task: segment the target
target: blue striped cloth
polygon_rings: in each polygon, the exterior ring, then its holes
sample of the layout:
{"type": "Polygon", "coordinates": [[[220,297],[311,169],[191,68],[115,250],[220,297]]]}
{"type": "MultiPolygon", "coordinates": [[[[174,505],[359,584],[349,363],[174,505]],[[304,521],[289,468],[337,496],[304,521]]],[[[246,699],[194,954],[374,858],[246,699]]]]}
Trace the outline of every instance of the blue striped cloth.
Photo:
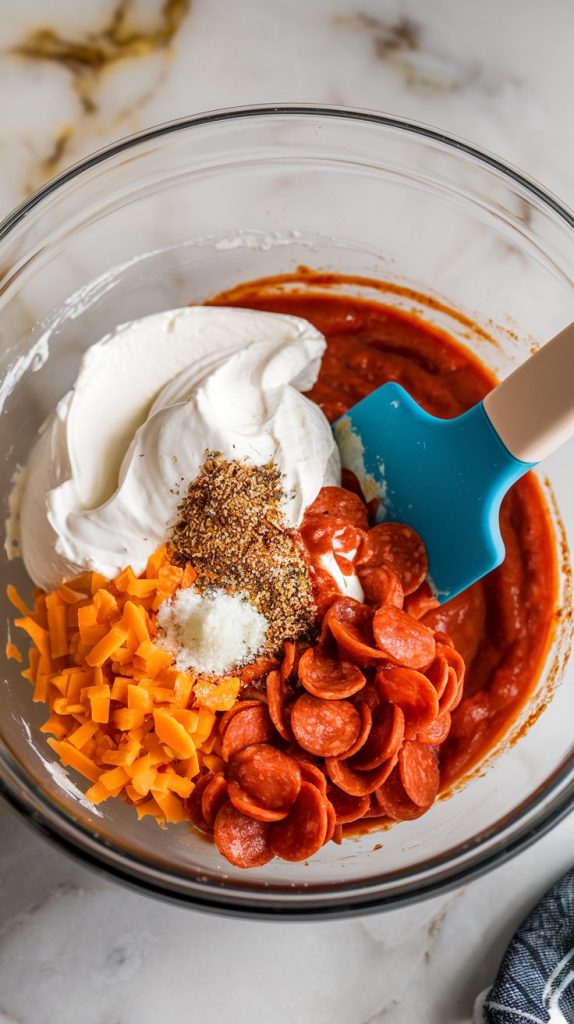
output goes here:
{"type": "Polygon", "coordinates": [[[556,883],[526,918],[514,936],[503,958],[493,985],[477,999],[474,1018],[476,1024],[574,1024],[574,869],[556,883]]]}

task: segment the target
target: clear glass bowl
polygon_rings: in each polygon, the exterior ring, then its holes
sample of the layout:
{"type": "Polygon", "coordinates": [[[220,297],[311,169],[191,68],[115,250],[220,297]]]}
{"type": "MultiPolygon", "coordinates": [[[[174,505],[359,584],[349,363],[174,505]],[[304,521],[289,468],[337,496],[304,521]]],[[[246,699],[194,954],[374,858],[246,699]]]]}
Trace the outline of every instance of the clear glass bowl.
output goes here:
{"type": "MultiPolygon", "coordinates": [[[[0,445],[3,519],[7,516],[12,474],[26,458],[41,422],[74,379],[81,353],[116,323],[203,298],[243,280],[292,270],[300,264],[388,281],[378,296],[396,303],[391,284],[405,283],[447,302],[400,299],[446,327],[502,375],[528,355],[533,344],[549,337],[574,314],[574,221],[556,200],[512,169],[458,141],[421,126],[365,112],[310,107],[266,108],[218,112],[168,124],[110,147],[64,173],[21,206],[0,226],[0,445]]],[[[182,825],[161,831],[148,818],[138,824],[132,809],[117,801],[94,807],[83,797],[81,780],[58,765],[38,728],[45,715],[13,660],[1,666],[0,782],[5,795],[38,828],[72,852],[143,890],[199,907],[247,915],[296,917],[338,915],[415,901],[481,873],[520,850],[560,820],[574,803],[574,761],[570,695],[574,674],[565,670],[571,635],[567,544],[574,534],[573,448],[570,444],[544,466],[566,526],[560,539],[562,617],[532,706],[518,726],[524,734],[516,744],[505,743],[492,763],[449,799],[439,802],[423,819],[327,847],[307,865],[275,861],[261,869],[243,873],[224,862],[210,843],[182,825]]],[[[0,603],[4,623],[12,617],[4,592],[8,582],[28,588],[20,562],[0,559],[0,603]]]]}

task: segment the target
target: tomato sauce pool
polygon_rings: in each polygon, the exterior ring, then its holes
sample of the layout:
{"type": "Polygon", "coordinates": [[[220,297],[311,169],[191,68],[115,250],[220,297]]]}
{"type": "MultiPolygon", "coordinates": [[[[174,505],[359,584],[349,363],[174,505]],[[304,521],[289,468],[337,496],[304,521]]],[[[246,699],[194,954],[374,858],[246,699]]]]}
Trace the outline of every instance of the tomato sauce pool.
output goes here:
{"type": "MultiPolygon", "coordinates": [[[[506,550],[505,562],[494,572],[445,605],[433,611],[424,621],[449,634],[468,665],[463,699],[455,713],[449,738],[441,748],[441,775],[443,790],[478,763],[510,728],[531,695],[544,663],[555,619],[557,586],[556,544],[548,511],[537,479],[530,473],[513,487],[504,500],[501,512],[501,528],[506,550]]],[[[309,394],[332,422],[373,390],[388,381],[400,382],[429,413],[446,418],[458,415],[483,398],[497,380],[467,349],[415,316],[377,302],[313,287],[313,279],[303,275],[299,283],[291,277],[285,289],[282,277],[246,283],[211,300],[213,304],[232,305],[296,315],[311,321],[325,336],[328,342],[317,383],[309,394]]],[[[338,281],[334,275],[327,280],[331,289],[338,281]]]]}

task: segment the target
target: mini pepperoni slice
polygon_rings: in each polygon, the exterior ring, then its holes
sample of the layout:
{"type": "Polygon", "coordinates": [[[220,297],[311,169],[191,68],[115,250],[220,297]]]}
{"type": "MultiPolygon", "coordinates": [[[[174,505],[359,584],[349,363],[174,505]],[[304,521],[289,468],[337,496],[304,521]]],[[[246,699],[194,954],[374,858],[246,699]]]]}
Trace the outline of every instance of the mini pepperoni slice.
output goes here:
{"type": "Polygon", "coordinates": [[[283,658],[280,669],[280,678],[282,682],[286,681],[292,674],[296,666],[297,648],[297,644],[292,641],[285,641],[283,653],[283,658]]]}
{"type": "Polygon", "coordinates": [[[298,763],[294,758],[267,744],[258,744],[243,749],[229,762],[227,770],[228,778],[238,783],[243,790],[257,802],[272,809],[283,809],[295,802],[301,783],[301,771],[298,763]]]}
{"type": "Polygon", "coordinates": [[[222,739],[227,727],[233,718],[239,713],[243,711],[248,707],[252,707],[261,704],[261,701],[257,699],[251,699],[247,700],[239,700],[227,711],[222,715],[219,724],[219,730],[220,736],[222,739]]]}
{"type": "Polygon", "coordinates": [[[358,559],[361,564],[367,566],[387,565],[399,577],[405,596],[417,590],[428,574],[428,564],[425,546],[418,534],[410,527],[403,523],[387,522],[375,526],[369,530],[358,559]]]}
{"type": "Polygon", "coordinates": [[[285,860],[295,862],[305,860],[317,852],[322,846],[327,832],[328,820],[326,802],[317,788],[310,783],[302,782],[299,794],[287,818],[271,827],[271,847],[274,854],[285,860]]]}
{"type": "Polygon", "coordinates": [[[365,686],[365,677],[361,670],[355,665],[337,658],[332,658],[318,648],[309,648],[302,656],[299,663],[298,673],[300,682],[307,691],[314,696],[326,700],[336,700],[352,696],[365,686]]]}
{"type": "Polygon", "coordinates": [[[201,799],[201,809],[204,820],[209,829],[213,829],[216,816],[220,808],[227,798],[227,783],[222,773],[215,773],[204,788],[201,799]]]}
{"type": "Polygon", "coordinates": [[[439,703],[435,688],[425,675],[414,670],[390,666],[378,669],[376,675],[376,683],[383,698],[390,703],[399,705],[409,723],[418,727],[425,725],[434,720],[439,712],[439,703]]]}
{"type": "Polygon", "coordinates": [[[400,752],[398,765],[401,781],[407,795],[417,806],[426,808],[433,803],[438,792],[440,779],[437,754],[436,750],[431,746],[414,741],[406,741],[400,752]]]}
{"type": "Polygon", "coordinates": [[[284,716],[284,686],[278,671],[275,670],[269,673],[266,683],[266,687],[268,702],[268,710],[271,721],[273,725],[281,737],[288,742],[292,741],[292,734],[285,721],[284,716]]]}
{"type": "Polygon", "coordinates": [[[335,811],[337,824],[343,824],[352,822],[358,820],[363,817],[368,810],[370,805],[370,799],[369,795],[359,796],[353,796],[339,789],[338,787],[331,785],[328,790],[329,799],[335,811]]]}
{"type": "Polygon", "coordinates": [[[376,644],[387,659],[400,666],[415,669],[422,669],[432,662],[436,654],[436,644],[433,631],[401,610],[390,606],[382,606],[375,612],[373,620],[373,632],[376,644]]]}
{"type": "Polygon", "coordinates": [[[269,862],[273,856],[270,840],[271,827],[269,823],[260,822],[238,811],[229,800],[220,809],[215,820],[214,839],[220,853],[231,863],[240,868],[252,868],[262,866],[269,862]]]}
{"type": "Polygon", "coordinates": [[[347,761],[339,760],[335,758],[327,758],[325,764],[331,781],[340,789],[352,796],[362,796],[369,795],[382,785],[393,769],[397,760],[396,756],[390,758],[377,768],[371,771],[354,771],[347,761]]]}
{"type": "Polygon", "coordinates": [[[446,740],[449,734],[451,725],[451,715],[449,711],[442,711],[434,721],[418,729],[416,739],[424,743],[431,745],[440,745],[446,740]]]}
{"type": "Polygon", "coordinates": [[[440,654],[438,654],[431,664],[425,670],[425,674],[432,683],[437,693],[437,697],[440,699],[446,687],[448,679],[448,672],[449,666],[447,660],[440,654]]]}
{"type": "Polygon", "coordinates": [[[381,565],[373,567],[358,567],[357,574],[363,589],[366,601],[372,606],[389,605],[402,609],[404,602],[404,593],[399,579],[388,566],[381,565]]]}
{"type": "Polygon", "coordinates": [[[224,761],[228,761],[236,754],[243,749],[254,744],[263,743],[272,738],[273,734],[272,724],[266,704],[259,702],[254,706],[246,707],[229,721],[222,738],[222,756],[224,761]]]}
{"type": "Polygon", "coordinates": [[[454,710],[457,705],[460,701],[461,687],[457,678],[456,673],[453,667],[449,665],[447,675],[447,683],[439,701],[439,712],[441,713],[454,710]]]}
{"type": "Polygon", "coordinates": [[[334,830],[332,841],[338,845],[341,845],[343,840],[343,829],[342,825],[337,823],[334,830]]]}
{"type": "MultiPolygon", "coordinates": [[[[431,611],[440,606],[438,601],[432,592],[429,585],[426,581],[421,584],[419,588],[407,597],[405,601],[405,609],[413,618],[420,619],[431,611]]],[[[433,629],[429,622],[424,623],[433,629]]]]}
{"type": "Polygon", "coordinates": [[[286,817],[289,812],[289,808],[275,810],[264,807],[251,798],[235,781],[228,782],[228,793],[229,799],[236,809],[258,821],[267,822],[273,822],[281,820],[286,817]]]}
{"type": "Polygon", "coordinates": [[[202,799],[204,791],[214,776],[210,771],[195,780],[194,788],[186,802],[187,811],[192,822],[197,828],[204,832],[209,831],[202,812],[202,799]]]}
{"type": "Polygon", "coordinates": [[[340,758],[348,759],[358,753],[364,746],[371,730],[373,717],[368,701],[359,700],[357,707],[360,717],[360,729],[357,738],[350,748],[339,755],[340,758]]]}
{"type": "Polygon", "coordinates": [[[386,655],[379,650],[375,645],[373,634],[373,609],[366,605],[351,598],[338,598],[329,608],[324,617],[323,626],[329,629],[341,649],[355,661],[362,663],[385,659],[386,655]]]}
{"type": "Polygon", "coordinates": [[[296,740],[302,748],[318,757],[337,756],[350,749],[357,739],[361,726],[360,714],[350,702],[345,700],[325,700],[304,693],[293,705],[291,717],[291,727],[296,740]]]}
{"type": "Polygon", "coordinates": [[[379,767],[383,762],[397,754],[403,741],[405,726],[404,714],[401,707],[397,704],[389,704],[385,703],[378,708],[373,717],[373,723],[369,737],[363,748],[353,760],[352,768],[362,771],[368,771],[379,767]]]}
{"type": "Polygon", "coordinates": [[[314,764],[299,757],[298,761],[301,773],[302,780],[310,783],[318,788],[324,798],[327,798],[327,781],[324,772],[314,764]]]}
{"type": "Polygon", "coordinates": [[[425,624],[436,631],[447,634],[463,658],[466,664],[470,665],[477,651],[478,646],[484,633],[486,614],[486,606],[483,583],[479,582],[437,608],[427,613],[424,620],[425,624]]]}
{"type": "Polygon", "coordinates": [[[319,515],[342,519],[364,531],[368,531],[368,519],[367,508],[361,497],[357,494],[344,488],[333,486],[327,486],[322,488],[313,503],[306,509],[305,517],[319,515]]]}
{"type": "Polygon", "coordinates": [[[243,684],[248,684],[258,680],[267,675],[267,673],[278,667],[278,663],[276,659],[264,657],[260,657],[240,670],[240,679],[243,684]]]}
{"type": "Polygon", "coordinates": [[[335,811],[333,806],[328,799],[325,802],[327,817],[327,827],[323,845],[326,845],[332,839],[337,823],[335,811]]]}
{"type": "Polygon", "coordinates": [[[444,657],[448,664],[455,671],[458,681],[463,682],[465,675],[465,663],[459,652],[453,647],[439,643],[437,645],[437,653],[444,657]]]}
{"type": "Polygon", "coordinates": [[[384,784],[375,792],[375,798],[381,809],[381,813],[396,821],[413,820],[423,815],[429,808],[420,806],[410,799],[405,790],[400,775],[398,765],[384,784]]]}

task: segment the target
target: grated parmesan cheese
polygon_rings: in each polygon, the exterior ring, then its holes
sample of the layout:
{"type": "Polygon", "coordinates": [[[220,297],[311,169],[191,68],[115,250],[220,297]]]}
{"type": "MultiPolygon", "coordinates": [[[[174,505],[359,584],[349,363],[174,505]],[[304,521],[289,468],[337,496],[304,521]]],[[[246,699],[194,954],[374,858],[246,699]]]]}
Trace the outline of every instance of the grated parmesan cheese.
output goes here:
{"type": "Polygon", "coordinates": [[[181,671],[194,670],[199,673],[223,675],[255,659],[264,649],[269,621],[241,594],[232,595],[220,589],[201,594],[192,588],[179,590],[174,598],[163,602],[158,611],[157,622],[159,630],[155,643],[175,656],[177,668],[181,671]]]}

